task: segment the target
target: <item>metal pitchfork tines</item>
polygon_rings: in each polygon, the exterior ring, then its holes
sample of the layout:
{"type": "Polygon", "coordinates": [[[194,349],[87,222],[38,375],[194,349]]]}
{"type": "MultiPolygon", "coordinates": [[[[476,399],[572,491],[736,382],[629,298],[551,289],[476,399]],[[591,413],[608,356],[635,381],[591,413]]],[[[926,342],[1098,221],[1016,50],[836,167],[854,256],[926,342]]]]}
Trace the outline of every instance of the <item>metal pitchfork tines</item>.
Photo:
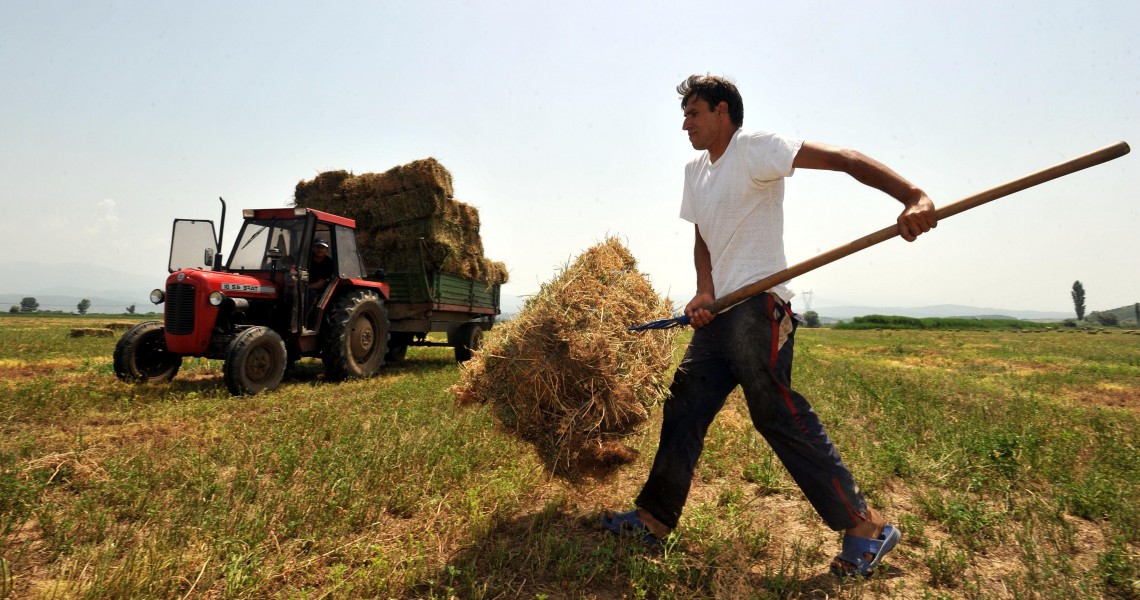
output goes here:
{"type": "MultiPolygon", "coordinates": [[[[1120,157],[1129,153],[1130,149],[1126,142],[1121,141],[1087,154],[1053,166],[962,199],[936,210],[936,216],[939,221],[991,201],[1120,157]]],[[[897,226],[892,225],[854,241],[792,266],[739,289],[702,307],[715,314],[744,300],[803,274],[898,235],[897,226]]],[[[641,331],[673,328],[688,324],[690,320],[686,315],[628,327],[632,331],[641,331]]]]}
{"type": "Polygon", "coordinates": [[[684,326],[689,324],[691,320],[687,315],[680,315],[670,318],[657,320],[640,325],[636,325],[626,328],[631,331],[659,330],[668,329],[684,326]]]}

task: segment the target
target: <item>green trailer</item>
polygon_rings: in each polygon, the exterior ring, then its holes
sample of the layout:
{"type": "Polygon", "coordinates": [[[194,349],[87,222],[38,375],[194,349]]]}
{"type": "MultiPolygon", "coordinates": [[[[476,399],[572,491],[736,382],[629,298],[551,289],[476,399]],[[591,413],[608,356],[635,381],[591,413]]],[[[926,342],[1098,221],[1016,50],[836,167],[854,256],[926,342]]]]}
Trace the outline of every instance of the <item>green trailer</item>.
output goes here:
{"type": "Polygon", "coordinates": [[[483,332],[491,329],[500,310],[500,285],[476,281],[441,271],[424,271],[389,272],[383,275],[383,281],[388,284],[390,291],[387,307],[391,336],[388,345],[387,362],[402,361],[409,346],[449,346],[454,348],[456,360],[462,362],[471,358],[473,350],[478,348],[483,332]],[[447,343],[428,340],[428,334],[434,332],[446,333],[447,343]]]}

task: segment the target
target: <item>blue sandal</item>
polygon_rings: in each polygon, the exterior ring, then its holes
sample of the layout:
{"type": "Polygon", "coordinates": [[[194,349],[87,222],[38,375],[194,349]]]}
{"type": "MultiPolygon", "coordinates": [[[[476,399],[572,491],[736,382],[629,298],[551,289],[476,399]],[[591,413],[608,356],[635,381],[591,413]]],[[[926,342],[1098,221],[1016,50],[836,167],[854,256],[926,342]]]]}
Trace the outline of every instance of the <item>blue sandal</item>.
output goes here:
{"type": "Polygon", "coordinates": [[[900,532],[888,523],[877,540],[849,535],[844,535],[841,552],[835,557],[856,567],[852,570],[845,570],[834,566],[830,569],[835,575],[851,577],[858,575],[868,577],[875,571],[884,556],[896,546],[901,536],[900,532]],[[875,557],[869,562],[864,558],[864,554],[871,554],[875,557]]]}
{"type": "Polygon", "coordinates": [[[661,542],[649,529],[647,525],[637,516],[637,509],[620,513],[608,512],[602,516],[601,521],[602,527],[618,536],[634,535],[643,543],[650,546],[658,546],[661,542]]]}

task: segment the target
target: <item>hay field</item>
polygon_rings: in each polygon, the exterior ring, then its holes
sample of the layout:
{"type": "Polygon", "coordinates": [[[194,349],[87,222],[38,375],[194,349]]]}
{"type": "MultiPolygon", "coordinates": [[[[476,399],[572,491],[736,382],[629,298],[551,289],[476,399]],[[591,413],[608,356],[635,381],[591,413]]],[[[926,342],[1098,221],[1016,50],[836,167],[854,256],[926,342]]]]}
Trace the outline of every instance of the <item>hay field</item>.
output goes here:
{"type": "Polygon", "coordinates": [[[1140,335],[1042,333],[800,330],[794,381],[816,406],[868,495],[905,534],[881,576],[866,582],[839,582],[825,572],[839,539],[823,528],[749,424],[740,398],[732,398],[712,428],[682,525],[662,553],[609,537],[595,525],[602,509],[627,507],[653,459],[659,410],[628,441],[641,455],[607,479],[572,482],[551,475],[532,446],[500,430],[490,405],[457,406],[448,391],[461,374],[447,348],[412,349],[406,362],[370,380],[329,385],[307,360],[271,395],[231,399],[216,361],[190,360],[172,384],[135,387],[116,381],[109,362],[115,338],[68,336],[72,327],[104,327],[102,319],[54,319],[20,315],[0,320],[0,598],[893,598],[1137,598],[1140,538],[1140,335]]]}

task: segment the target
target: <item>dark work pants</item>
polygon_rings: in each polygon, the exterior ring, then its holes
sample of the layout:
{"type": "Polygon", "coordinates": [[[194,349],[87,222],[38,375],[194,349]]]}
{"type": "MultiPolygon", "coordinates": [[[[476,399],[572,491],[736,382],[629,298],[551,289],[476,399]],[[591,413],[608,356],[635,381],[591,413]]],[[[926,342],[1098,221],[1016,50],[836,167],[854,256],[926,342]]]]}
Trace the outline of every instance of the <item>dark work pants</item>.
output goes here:
{"type": "Polygon", "coordinates": [[[660,442],[648,479],[634,503],[671,528],[677,527],[709,426],[732,390],[741,384],[753,425],[772,448],[825,523],[833,530],[847,530],[865,517],[866,505],[852,476],[808,401],[790,388],[795,324],[790,306],[770,292],[752,298],[717,316],[710,325],[697,329],[677,371],[664,406],[660,442]]]}

